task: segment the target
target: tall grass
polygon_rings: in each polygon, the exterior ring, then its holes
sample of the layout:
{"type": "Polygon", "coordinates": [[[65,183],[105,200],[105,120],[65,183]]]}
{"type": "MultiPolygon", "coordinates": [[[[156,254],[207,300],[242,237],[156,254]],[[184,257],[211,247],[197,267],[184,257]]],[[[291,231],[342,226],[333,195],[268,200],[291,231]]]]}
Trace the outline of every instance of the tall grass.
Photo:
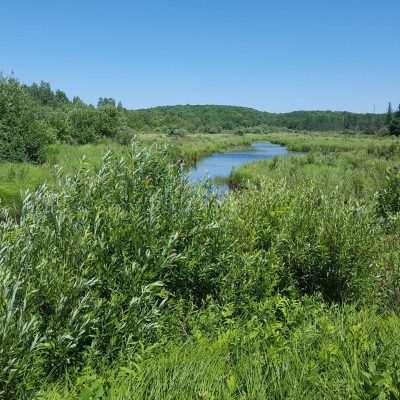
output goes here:
{"type": "Polygon", "coordinates": [[[213,338],[200,336],[182,345],[169,345],[162,351],[155,349],[139,353],[134,361],[121,361],[111,369],[98,372],[91,368],[84,370],[72,385],[60,384],[50,387],[36,398],[44,400],[89,398],[94,399],[235,399],[351,399],[398,398],[400,381],[398,372],[400,351],[399,342],[399,318],[394,315],[380,316],[372,310],[355,311],[352,307],[328,309],[311,301],[300,303],[274,299],[275,307],[263,308],[263,314],[240,326],[231,326],[223,333],[213,338]]]}

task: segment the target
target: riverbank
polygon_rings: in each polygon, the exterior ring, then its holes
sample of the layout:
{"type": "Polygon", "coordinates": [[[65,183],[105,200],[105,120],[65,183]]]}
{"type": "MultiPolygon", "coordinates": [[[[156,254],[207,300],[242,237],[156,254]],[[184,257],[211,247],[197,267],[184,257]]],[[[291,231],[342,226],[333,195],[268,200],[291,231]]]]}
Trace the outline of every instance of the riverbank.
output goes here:
{"type": "Polygon", "coordinates": [[[358,136],[343,135],[311,134],[266,134],[265,139],[271,142],[283,145],[293,152],[304,152],[303,157],[277,158],[250,163],[234,170],[226,182],[233,187],[258,187],[266,180],[278,180],[283,178],[291,185],[304,184],[304,181],[309,179],[322,182],[331,189],[339,185],[345,192],[363,198],[371,196],[379,187],[388,169],[397,165],[400,161],[400,143],[398,139],[391,137],[382,137],[362,135],[358,136]]]}
{"type": "MultiPolygon", "coordinates": [[[[123,155],[129,147],[113,142],[103,142],[105,143],[82,145],[67,145],[63,144],[50,146],[47,152],[46,163],[39,165],[28,163],[10,163],[6,162],[0,163],[0,205],[11,207],[16,210],[20,208],[24,193],[28,190],[32,191],[44,183],[52,187],[56,180],[59,167],[66,174],[70,174],[83,165],[90,169],[95,170],[101,163],[102,158],[107,151],[111,151],[117,154],[123,155]]],[[[195,134],[180,136],[174,136],[162,134],[142,134],[136,136],[136,141],[139,145],[146,146],[156,145],[168,147],[169,156],[174,160],[183,160],[189,166],[195,164],[202,156],[235,148],[244,148],[253,142],[261,139],[265,136],[261,134],[236,135],[232,134],[195,134]]]]}

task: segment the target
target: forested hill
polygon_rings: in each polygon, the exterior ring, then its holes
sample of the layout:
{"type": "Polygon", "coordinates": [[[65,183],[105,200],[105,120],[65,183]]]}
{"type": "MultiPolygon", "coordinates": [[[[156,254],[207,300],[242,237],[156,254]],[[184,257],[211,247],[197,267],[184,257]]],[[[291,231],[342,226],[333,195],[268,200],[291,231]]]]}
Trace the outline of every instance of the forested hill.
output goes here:
{"type": "Polygon", "coordinates": [[[189,131],[200,131],[212,133],[217,133],[223,130],[228,130],[261,126],[282,127],[290,129],[313,130],[348,130],[368,132],[375,132],[383,127],[385,123],[385,114],[361,114],[346,112],[318,111],[299,111],[287,113],[272,113],[259,111],[251,108],[216,105],[179,105],[127,111],[128,120],[131,127],[140,130],[147,130],[162,129],[166,127],[185,129],[189,131]]]}
{"type": "MultiPolygon", "coordinates": [[[[97,108],[103,108],[109,106],[116,108],[123,113],[129,127],[141,131],[154,130],[167,131],[180,129],[181,131],[196,132],[217,133],[222,131],[258,127],[262,128],[269,127],[280,127],[299,130],[332,131],[357,131],[375,133],[385,126],[386,114],[361,114],[346,112],[324,111],[299,111],[287,113],[272,113],[244,107],[220,105],[187,105],[165,106],[135,110],[128,110],[111,98],[99,98],[97,108]]],[[[48,82],[43,81],[38,84],[24,85],[22,86],[34,100],[42,107],[56,109],[86,106],[79,97],[74,97],[71,101],[62,90],[53,90],[48,82]]]]}

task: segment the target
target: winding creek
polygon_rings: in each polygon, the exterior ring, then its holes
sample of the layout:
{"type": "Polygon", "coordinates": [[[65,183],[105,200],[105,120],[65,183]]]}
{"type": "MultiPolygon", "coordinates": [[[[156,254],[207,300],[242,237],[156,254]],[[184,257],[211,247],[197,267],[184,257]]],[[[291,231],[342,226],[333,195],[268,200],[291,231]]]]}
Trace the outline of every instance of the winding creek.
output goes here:
{"type": "MultiPolygon", "coordinates": [[[[277,156],[287,156],[292,154],[286,147],[268,142],[256,142],[251,145],[249,149],[243,150],[239,150],[213,154],[199,161],[196,166],[191,169],[188,174],[188,180],[192,183],[198,183],[207,180],[213,180],[216,178],[228,178],[233,170],[245,164],[255,161],[273,158],[277,156]]],[[[228,185],[224,184],[219,184],[217,190],[223,193],[228,191],[229,189],[228,185]]]]}

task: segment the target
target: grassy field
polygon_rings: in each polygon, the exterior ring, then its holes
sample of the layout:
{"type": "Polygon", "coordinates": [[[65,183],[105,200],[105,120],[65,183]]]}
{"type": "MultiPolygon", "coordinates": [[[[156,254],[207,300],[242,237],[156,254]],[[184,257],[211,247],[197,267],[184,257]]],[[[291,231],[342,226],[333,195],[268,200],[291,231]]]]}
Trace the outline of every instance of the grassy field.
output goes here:
{"type": "MultiPolygon", "coordinates": [[[[100,165],[103,155],[108,151],[112,151],[117,154],[123,154],[128,147],[112,142],[107,143],[80,145],[70,145],[62,144],[49,146],[47,160],[43,165],[36,165],[28,163],[10,163],[6,162],[0,163],[0,200],[1,204],[17,209],[21,208],[21,203],[26,191],[36,189],[44,182],[53,187],[60,167],[63,173],[69,174],[84,165],[90,168],[96,168],[100,165]]],[[[223,151],[233,147],[250,145],[248,144],[263,137],[263,135],[248,135],[244,136],[227,134],[210,135],[202,134],[195,134],[178,137],[160,134],[145,134],[136,136],[136,142],[147,146],[151,145],[166,146],[172,159],[182,159],[189,165],[193,165],[200,157],[214,152],[223,151]]]]}
{"type": "MultiPolygon", "coordinates": [[[[262,138],[287,145],[291,150],[307,153],[300,156],[257,162],[235,170],[230,178],[232,185],[243,190],[232,191],[222,202],[204,187],[190,187],[172,159],[190,160],[203,154],[260,139],[256,136],[206,138],[197,135],[183,138],[147,137],[131,150],[118,147],[98,165],[97,151],[87,152],[92,168],[75,172],[81,153],[66,164],[71,173],[58,184],[56,192],[42,189],[26,200],[19,223],[5,216],[0,229],[0,262],[6,267],[0,270],[0,366],[0,398],[80,399],[400,399],[400,201],[399,142],[391,138],[306,134],[270,134],[262,138]],[[142,145],[153,143],[174,143],[167,152],[142,145]]],[[[68,151],[53,154],[56,161],[68,151]]]]}

